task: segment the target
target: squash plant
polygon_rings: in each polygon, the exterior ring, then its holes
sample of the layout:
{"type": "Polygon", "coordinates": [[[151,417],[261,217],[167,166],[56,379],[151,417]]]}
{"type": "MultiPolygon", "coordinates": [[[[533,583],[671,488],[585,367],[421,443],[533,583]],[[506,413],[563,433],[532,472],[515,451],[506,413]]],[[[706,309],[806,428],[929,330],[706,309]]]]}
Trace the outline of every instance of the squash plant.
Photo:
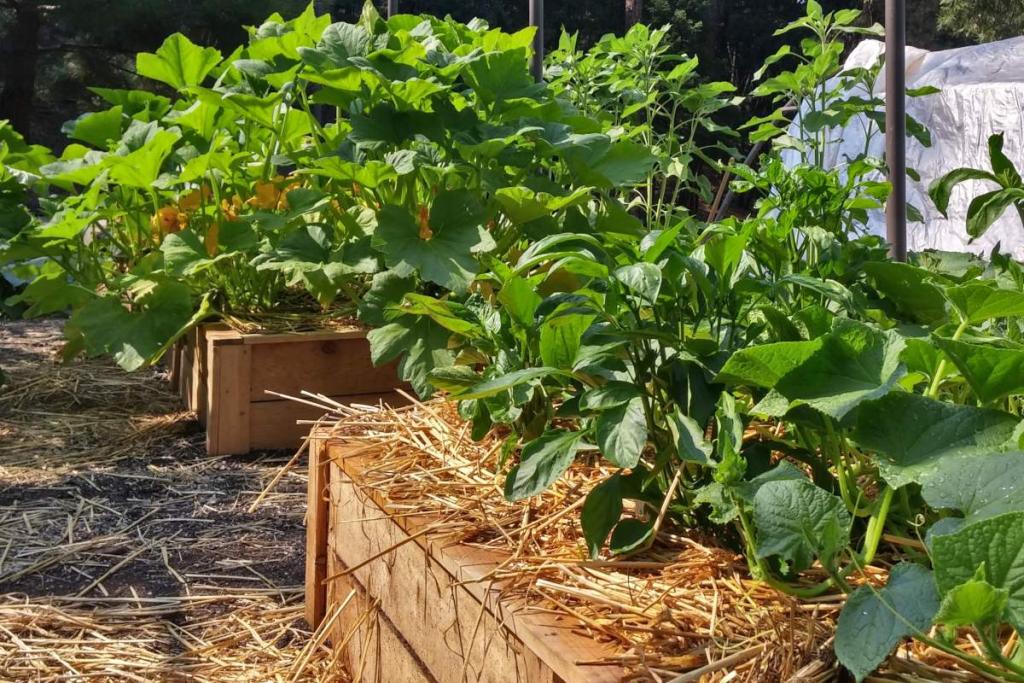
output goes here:
{"type": "MultiPolygon", "coordinates": [[[[385,22],[368,3],[358,24],[334,23],[311,9],[289,22],[276,15],[251,31],[250,43],[226,57],[176,34],[154,53],[138,56],[138,72],[163,84],[165,94],[96,90],[112,107],[71,121],[65,128],[74,141],[56,162],[43,167],[43,179],[56,193],[45,218],[12,239],[6,257],[27,262],[35,277],[21,297],[37,314],[72,307],[69,350],[112,354],[128,370],[153,361],[185,330],[211,315],[258,326],[352,315],[375,274],[410,291],[465,292],[477,271],[477,255],[549,229],[546,206],[578,206],[644,175],[652,162],[643,146],[614,136],[528,75],[529,30],[510,35],[484,26],[401,14],[385,22]]],[[[451,362],[440,329],[428,320],[411,336],[376,345],[378,357],[424,345],[431,365],[451,362]]],[[[407,365],[403,373],[421,392],[430,391],[422,373],[407,365]]],[[[369,307],[363,307],[369,324],[383,324],[369,307]]]]}

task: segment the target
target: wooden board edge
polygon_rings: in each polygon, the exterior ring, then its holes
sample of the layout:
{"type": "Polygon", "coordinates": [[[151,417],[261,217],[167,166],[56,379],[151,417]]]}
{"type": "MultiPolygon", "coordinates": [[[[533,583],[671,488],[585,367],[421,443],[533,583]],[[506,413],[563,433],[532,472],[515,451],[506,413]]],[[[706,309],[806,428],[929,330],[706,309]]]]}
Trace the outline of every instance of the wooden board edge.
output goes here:
{"type": "MultiPolygon", "coordinates": [[[[454,545],[450,541],[434,542],[422,536],[409,541],[419,546],[424,554],[439,563],[473,597],[482,604],[507,631],[517,638],[554,672],[557,680],[566,683],[618,683],[628,674],[623,667],[613,665],[584,667],[567,657],[567,651],[587,655],[578,659],[596,662],[613,653],[610,649],[579,634],[565,621],[548,614],[526,612],[500,597],[500,588],[478,580],[505,558],[499,552],[489,553],[481,549],[454,545]]],[[[324,462],[336,465],[348,477],[357,482],[362,463],[371,463],[374,457],[364,444],[357,446],[339,437],[325,439],[320,456],[324,462]]],[[[431,522],[420,516],[404,516],[390,521],[411,537],[431,522]]],[[[386,509],[379,495],[370,489],[364,492],[385,515],[386,509]]]]}
{"type": "Polygon", "coordinates": [[[306,620],[311,629],[318,629],[326,614],[327,588],[325,581],[327,576],[329,520],[330,513],[329,488],[329,479],[330,473],[329,462],[325,457],[326,437],[315,430],[310,435],[308,446],[308,473],[306,527],[305,609],[306,620]]]}

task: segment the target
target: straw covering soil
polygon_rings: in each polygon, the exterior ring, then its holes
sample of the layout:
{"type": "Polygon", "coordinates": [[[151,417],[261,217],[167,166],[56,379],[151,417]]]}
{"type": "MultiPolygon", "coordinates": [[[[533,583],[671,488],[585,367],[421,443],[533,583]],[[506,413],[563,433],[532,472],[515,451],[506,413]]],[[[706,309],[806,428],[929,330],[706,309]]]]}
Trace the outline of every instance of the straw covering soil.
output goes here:
{"type": "Polygon", "coordinates": [[[127,374],[107,361],[82,361],[63,366],[53,360],[61,339],[58,321],[0,323],[0,363],[8,379],[0,389],[0,681],[345,681],[322,639],[312,638],[301,619],[304,550],[305,470],[293,467],[255,504],[260,495],[293,454],[267,453],[243,457],[213,458],[205,456],[199,427],[169,391],[166,376],[156,370],[127,374]]]}
{"type": "MultiPolygon", "coordinates": [[[[611,645],[615,654],[609,661],[627,665],[636,680],[681,683],[692,681],[821,681],[848,680],[835,662],[830,643],[843,598],[829,595],[814,601],[800,601],[750,579],[743,557],[723,543],[686,529],[664,528],[652,549],[626,559],[589,561],[577,516],[586,494],[606,472],[595,464],[578,464],[544,495],[514,505],[503,500],[498,464],[502,448],[502,435],[493,434],[475,443],[451,404],[433,401],[393,411],[342,416],[330,431],[359,449],[375,447],[373,467],[359,477],[358,485],[393,515],[426,515],[435,538],[493,549],[509,557],[485,580],[497,582],[505,599],[518,608],[551,611],[574,623],[580,632],[611,645]]],[[[910,646],[902,649],[876,681],[978,681],[937,652],[910,646]]],[[[856,581],[885,582],[885,570],[880,569],[856,581]]]]}

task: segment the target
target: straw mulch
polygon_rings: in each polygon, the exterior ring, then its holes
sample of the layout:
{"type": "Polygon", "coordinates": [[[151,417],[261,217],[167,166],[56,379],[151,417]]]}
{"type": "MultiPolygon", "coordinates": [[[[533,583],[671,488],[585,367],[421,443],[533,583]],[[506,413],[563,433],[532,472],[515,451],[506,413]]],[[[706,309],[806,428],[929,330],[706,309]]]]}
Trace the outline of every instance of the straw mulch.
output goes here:
{"type": "Polygon", "coordinates": [[[107,361],[81,361],[62,366],[53,359],[61,341],[58,321],[0,323],[0,361],[9,382],[0,388],[0,681],[347,681],[320,637],[312,638],[303,621],[305,470],[294,467],[281,476],[272,490],[264,492],[292,454],[262,454],[244,457],[210,458],[205,455],[198,425],[168,390],[166,375],[151,370],[128,375],[107,361]]]}
{"type": "MultiPolygon", "coordinates": [[[[799,681],[812,683],[845,679],[830,648],[842,597],[828,595],[814,601],[800,601],[751,579],[742,556],[719,541],[689,530],[664,526],[653,548],[630,558],[589,561],[578,519],[586,493],[608,473],[598,465],[578,463],[545,494],[515,505],[502,498],[499,461],[503,439],[495,433],[476,443],[450,403],[433,401],[393,411],[341,415],[330,431],[359,448],[375,446],[372,468],[358,479],[360,490],[371,491],[391,515],[425,514],[435,538],[492,549],[506,559],[486,578],[501,589],[504,600],[520,609],[552,611],[575,621],[581,633],[612,646],[616,654],[605,663],[623,664],[635,675],[629,680],[679,683],[721,681],[799,681]]],[[[941,654],[916,647],[901,651],[878,681],[966,681],[978,679],[956,668],[941,654]]],[[[884,569],[855,580],[885,582],[884,569]]]]}

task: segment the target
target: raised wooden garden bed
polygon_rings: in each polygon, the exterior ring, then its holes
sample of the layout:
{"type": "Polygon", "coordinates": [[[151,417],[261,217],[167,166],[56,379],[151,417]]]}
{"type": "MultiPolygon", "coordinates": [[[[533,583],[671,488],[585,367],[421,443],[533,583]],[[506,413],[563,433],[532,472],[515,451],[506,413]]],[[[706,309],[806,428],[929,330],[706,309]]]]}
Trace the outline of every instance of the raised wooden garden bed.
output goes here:
{"type": "Polygon", "coordinates": [[[360,680],[387,683],[461,683],[465,681],[543,683],[602,683],[622,680],[623,668],[599,663],[611,654],[608,648],[577,632],[572,621],[546,613],[528,612],[501,597],[499,587],[484,577],[505,559],[501,553],[427,538],[438,520],[429,516],[393,516],[370,491],[360,490],[361,473],[374,466],[375,450],[321,433],[311,437],[307,544],[306,613],[311,626],[320,626],[326,619],[333,647],[340,648],[349,671],[360,680]]]}
{"type": "Polygon", "coordinates": [[[220,323],[198,326],[176,349],[171,360],[172,382],[190,410],[195,411],[206,430],[207,452],[212,455],[244,453],[260,449],[285,449],[298,447],[309,430],[309,424],[300,424],[299,420],[315,420],[323,414],[322,409],[266,393],[270,391],[298,397],[303,390],[319,394],[341,404],[376,404],[382,401],[392,405],[402,405],[407,401],[396,389],[410,390],[398,378],[396,364],[373,367],[365,330],[356,328],[344,330],[286,334],[242,334],[220,323]]]}

